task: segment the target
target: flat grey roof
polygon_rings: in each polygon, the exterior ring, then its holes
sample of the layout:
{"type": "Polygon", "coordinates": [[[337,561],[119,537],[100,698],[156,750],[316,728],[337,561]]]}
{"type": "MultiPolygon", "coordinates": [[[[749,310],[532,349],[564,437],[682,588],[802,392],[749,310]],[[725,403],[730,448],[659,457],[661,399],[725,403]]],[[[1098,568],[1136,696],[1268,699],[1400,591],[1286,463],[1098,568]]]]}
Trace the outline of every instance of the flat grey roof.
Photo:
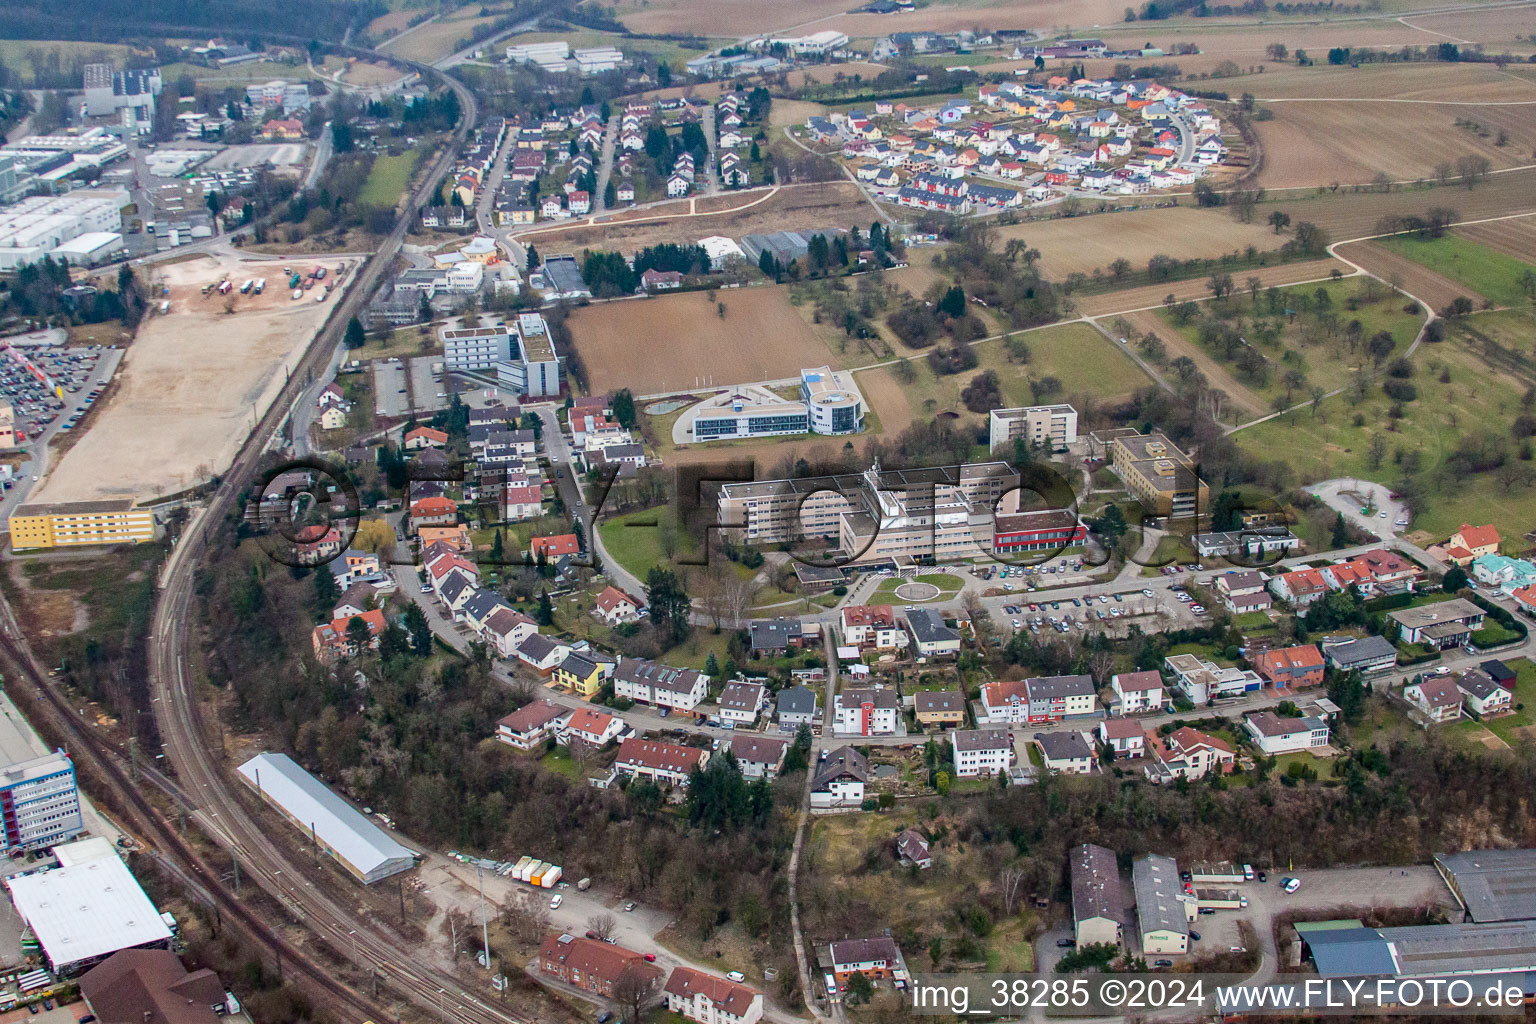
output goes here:
{"type": "Polygon", "coordinates": [[[1504,849],[1435,854],[1436,866],[1473,921],[1480,923],[1536,919],[1536,849],[1504,849]]]}
{"type": "Polygon", "coordinates": [[[1457,598],[1449,600],[1390,612],[1391,617],[1407,628],[1425,628],[1435,624],[1457,623],[1470,618],[1482,617],[1486,614],[1481,608],[1464,599],[1457,598]]]}
{"type": "Polygon", "coordinates": [[[1132,876],[1140,929],[1143,934],[1153,931],[1164,931],[1188,935],[1188,920],[1176,863],[1173,858],[1155,854],[1149,854],[1133,862],[1132,876]]]}

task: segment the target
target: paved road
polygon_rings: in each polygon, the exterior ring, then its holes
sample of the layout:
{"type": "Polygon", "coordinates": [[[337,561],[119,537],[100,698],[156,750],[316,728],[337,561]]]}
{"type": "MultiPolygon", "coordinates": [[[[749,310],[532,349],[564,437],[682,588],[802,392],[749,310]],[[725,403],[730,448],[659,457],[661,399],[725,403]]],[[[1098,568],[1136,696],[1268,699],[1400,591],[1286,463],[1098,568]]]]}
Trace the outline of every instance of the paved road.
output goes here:
{"type": "Polygon", "coordinates": [[[594,212],[599,213],[607,212],[608,208],[604,199],[606,187],[611,179],[619,124],[621,119],[619,113],[611,111],[605,128],[599,157],[595,183],[595,193],[593,197],[594,212]]]}

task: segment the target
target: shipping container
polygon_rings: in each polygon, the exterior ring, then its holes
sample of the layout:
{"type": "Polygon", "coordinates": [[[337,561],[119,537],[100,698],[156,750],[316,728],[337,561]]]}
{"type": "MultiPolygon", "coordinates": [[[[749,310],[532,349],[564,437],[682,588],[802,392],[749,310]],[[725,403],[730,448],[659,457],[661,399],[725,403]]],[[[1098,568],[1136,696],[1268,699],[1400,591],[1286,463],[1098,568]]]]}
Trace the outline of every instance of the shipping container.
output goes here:
{"type": "Polygon", "coordinates": [[[318,266],[314,268],[313,275],[317,280],[322,280],[325,278],[327,271],[324,266],[318,266]]]}
{"type": "Polygon", "coordinates": [[[233,289],[233,282],[227,279],[222,281],[218,287],[219,294],[226,295],[230,293],[233,289]]]}
{"type": "Polygon", "coordinates": [[[544,888],[554,888],[561,878],[562,870],[560,866],[555,865],[548,868],[542,876],[541,886],[544,888]]]}
{"type": "Polygon", "coordinates": [[[515,864],[509,876],[522,881],[524,871],[533,859],[527,856],[522,856],[515,864]]]}

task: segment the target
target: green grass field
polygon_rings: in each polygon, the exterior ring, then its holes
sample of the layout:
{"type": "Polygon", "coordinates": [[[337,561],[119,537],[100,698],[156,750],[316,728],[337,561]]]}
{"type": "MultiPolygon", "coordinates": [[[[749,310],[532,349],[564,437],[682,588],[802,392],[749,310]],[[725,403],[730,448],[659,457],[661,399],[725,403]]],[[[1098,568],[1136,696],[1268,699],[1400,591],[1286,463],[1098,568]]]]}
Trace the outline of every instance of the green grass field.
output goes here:
{"type": "MultiPolygon", "coordinates": [[[[626,52],[646,52],[676,66],[709,51],[682,47],[675,40],[627,36],[590,29],[578,29],[564,32],[531,32],[515,35],[498,42],[495,48],[504,54],[506,46],[564,40],[574,49],[614,46],[626,52]]],[[[733,44],[735,39],[705,39],[708,47],[720,47],[733,44]]]]}
{"type": "Polygon", "coordinates": [[[1379,240],[1380,244],[1461,284],[1501,306],[1514,307],[1530,307],[1533,297],[1519,284],[1522,275],[1533,270],[1532,266],[1502,252],[1455,234],[1447,234],[1437,239],[1402,236],[1379,240]]]}
{"type": "MultiPolygon", "coordinates": [[[[1415,508],[1412,528],[1443,538],[1463,522],[1491,522],[1508,535],[1520,536],[1530,529],[1531,486],[1520,477],[1506,482],[1494,471],[1459,479],[1442,479],[1437,471],[1464,438],[1487,434],[1505,440],[1509,423],[1522,412],[1523,396],[1536,377],[1499,344],[1502,340],[1528,347],[1528,315],[1510,312],[1472,317],[1477,339],[1461,328],[1453,328],[1444,343],[1422,346],[1413,358],[1418,399],[1403,405],[1402,419],[1391,418],[1392,403],[1376,383],[1362,400],[1347,392],[1325,400],[1315,414],[1307,408],[1229,435],[1246,452],[1257,459],[1286,461],[1294,470],[1298,484],[1340,477],[1356,477],[1393,485],[1402,478],[1410,453],[1421,462],[1421,477],[1432,484],[1424,502],[1415,508]],[[1379,461],[1370,453],[1377,437],[1382,439],[1379,461]]],[[[1510,465],[1525,465],[1511,452],[1510,465]]]]}
{"type": "Polygon", "coordinates": [[[895,590],[903,584],[909,582],[928,583],[939,589],[939,595],[929,600],[940,601],[953,597],[963,586],[964,582],[961,577],[945,573],[917,574],[912,581],[892,578],[882,583],[869,598],[867,604],[907,604],[926,603],[898,596],[895,590]]]}
{"type": "Polygon", "coordinates": [[[417,156],[417,151],[413,149],[397,156],[381,155],[375,159],[365,183],[358,196],[359,202],[372,206],[393,208],[407,189],[417,156]]]}
{"type": "MultiPolygon", "coordinates": [[[[60,69],[69,70],[74,59],[79,58],[89,62],[108,62],[120,68],[133,50],[127,45],[72,41],[11,39],[0,39],[0,62],[16,76],[15,84],[21,86],[33,86],[35,79],[32,62],[29,55],[35,52],[42,60],[45,72],[56,54],[60,69]]],[[[74,84],[74,89],[80,89],[78,79],[74,84]]]]}
{"type": "Polygon", "coordinates": [[[1513,747],[1530,741],[1529,734],[1523,734],[1526,729],[1536,723],[1536,665],[1528,659],[1519,659],[1505,662],[1517,675],[1513,700],[1514,712],[1508,715],[1491,719],[1485,723],[1488,730],[1513,747]]]}

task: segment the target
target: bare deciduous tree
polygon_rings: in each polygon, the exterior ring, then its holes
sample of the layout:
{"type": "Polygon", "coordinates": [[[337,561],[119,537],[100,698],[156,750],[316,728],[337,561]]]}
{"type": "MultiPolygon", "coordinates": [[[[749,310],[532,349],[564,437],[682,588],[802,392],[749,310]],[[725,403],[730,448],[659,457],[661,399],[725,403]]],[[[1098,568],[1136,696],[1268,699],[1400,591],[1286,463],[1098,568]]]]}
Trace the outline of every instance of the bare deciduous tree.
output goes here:
{"type": "Polygon", "coordinates": [[[1000,894],[1005,912],[1011,915],[1014,911],[1017,905],[1021,889],[1027,873],[1020,867],[1014,866],[1005,866],[1000,873],[998,881],[1000,894]]]}
{"type": "Polygon", "coordinates": [[[613,937],[617,922],[613,915],[607,912],[594,915],[587,920],[589,930],[605,941],[613,937]]]}
{"type": "Polygon", "coordinates": [[[615,982],[613,988],[613,999],[619,1007],[624,1024],[637,1024],[656,987],[656,971],[644,969],[645,965],[627,968],[615,982]]]}

